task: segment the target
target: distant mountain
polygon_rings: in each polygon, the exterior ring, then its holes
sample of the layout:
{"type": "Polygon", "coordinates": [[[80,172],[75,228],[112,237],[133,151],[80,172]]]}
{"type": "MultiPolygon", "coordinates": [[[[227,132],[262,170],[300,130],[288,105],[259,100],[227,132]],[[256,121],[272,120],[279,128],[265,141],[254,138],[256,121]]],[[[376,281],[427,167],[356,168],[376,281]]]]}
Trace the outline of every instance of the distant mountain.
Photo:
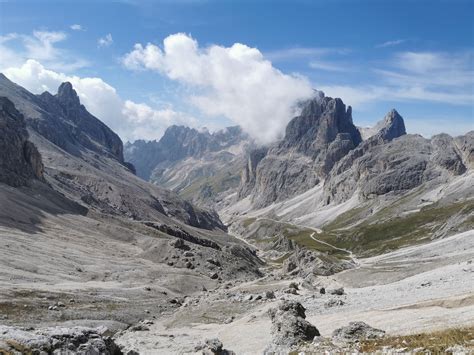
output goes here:
{"type": "Polygon", "coordinates": [[[140,140],[125,145],[125,158],[134,164],[137,170],[137,175],[158,185],[174,191],[194,202],[201,205],[214,207],[230,194],[235,192],[240,180],[240,171],[246,155],[250,149],[254,146],[249,137],[238,127],[231,127],[212,133],[206,130],[200,131],[192,128],[181,126],[171,126],[165,132],[161,140],[148,142],[140,140]]]}

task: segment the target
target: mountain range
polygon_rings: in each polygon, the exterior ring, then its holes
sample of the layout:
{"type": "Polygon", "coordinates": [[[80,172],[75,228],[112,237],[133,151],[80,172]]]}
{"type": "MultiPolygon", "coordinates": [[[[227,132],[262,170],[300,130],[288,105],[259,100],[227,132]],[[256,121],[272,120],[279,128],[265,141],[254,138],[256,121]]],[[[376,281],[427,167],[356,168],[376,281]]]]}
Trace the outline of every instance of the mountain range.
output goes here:
{"type": "Polygon", "coordinates": [[[123,144],[119,136],[86,109],[70,82],[61,83],[56,93],[32,94],[0,73],[0,235],[4,246],[0,250],[0,308],[5,326],[0,326],[0,351],[63,351],[68,339],[74,338],[74,352],[82,346],[112,354],[163,351],[182,353],[225,353],[219,339],[209,339],[197,346],[195,339],[217,333],[245,353],[257,349],[294,351],[309,346],[308,351],[320,351],[319,330],[308,322],[324,316],[333,336],[320,339],[328,351],[355,351],[358,345],[340,345],[337,338],[351,327],[383,337],[383,331],[358,323],[342,329],[340,315],[344,319],[378,313],[372,319],[394,332],[401,319],[387,316],[387,309],[402,318],[406,299],[431,322],[434,315],[423,302],[431,302],[435,291],[454,293],[441,286],[416,296],[413,288],[425,288],[452,276],[463,298],[444,300],[455,308],[467,304],[464,316],[445,313],[449,319],[467,323],[473,307],[466,271],[471,263],[470,239],[474,225],[474,130],[456,138],[443,133],[428,139],[416,134],[407,134],[402,116],[394,108],[372,128],[360,128],[353,123],[351,107],[318,91],[300,106],[300,113],[288,122],[283,139],[261,146],[238,126],[212,132],[181,126],[170,126],[159,141],[136,141],[123,144]],[[105,325],[115,337],[110,339],[96,327],[105,325]],[[374,310],[373,301],[382,302],[381,310],[374,310]],[[160,341],[151,344],[147,331],[160,341]],[[398,296],[391,299],[382,296],[389,291],[398,296]],[[62,329],[44,328],[61,323],[62,329]],[[279,299],[284,302],[269,310],[279,299]],[[307,313],[300,300],[310,308],[307,313]]]}

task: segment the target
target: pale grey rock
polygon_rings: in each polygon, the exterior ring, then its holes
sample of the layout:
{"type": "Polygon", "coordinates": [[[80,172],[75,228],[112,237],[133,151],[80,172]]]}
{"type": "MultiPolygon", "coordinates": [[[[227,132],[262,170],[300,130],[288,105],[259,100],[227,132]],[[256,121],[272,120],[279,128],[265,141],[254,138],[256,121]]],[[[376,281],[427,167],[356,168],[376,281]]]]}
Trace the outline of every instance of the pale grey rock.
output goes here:
{"type": "Polygon", "coordinates": [[[348,326],[342,327],[337,329],[333,332],[332,336],[335,341],[348,343],[366,339],[375,339],[383,337],[385,335],[385,331],[378,329],[374,328],[363,322],[350,322],[348,326]]]}
{"type": "Polygon", "coordinates": [[[42,354],[57,354],[102,355],[119,355],[123,353],[112,338],[104,335],[106,329],[100,328],[72,327],[72,328],[57,327],[38,329],[28,329],[6,326],[0,326],[0,344],[4,343],[5,351],[15,354],[18,349],[23,353],[42,354]]]}
{"type": "Polygon", "coordinates": [[[217,338],[213,338],[211,339],[206,339],[203,344],[197,346],[195,350],[197,351],[201,351],[203,355],[235,355],[235,353],[234,352],[230,350],[224,349],[222,342],[217,338]]]}
{"type": "Polygon", "coordinates": [[[271,308],[268,313],[272,322],[271,335],[272,333],[272,341],[264,353],[270,354],[279,353],[278,351],[281,351],[294,348],[304,342],[311,342],[315,336],[319,336],[320,334],[317,328],[306,320],[305,308],[298,302],[285,300],[280,303],[277,308],[271,308]]]}

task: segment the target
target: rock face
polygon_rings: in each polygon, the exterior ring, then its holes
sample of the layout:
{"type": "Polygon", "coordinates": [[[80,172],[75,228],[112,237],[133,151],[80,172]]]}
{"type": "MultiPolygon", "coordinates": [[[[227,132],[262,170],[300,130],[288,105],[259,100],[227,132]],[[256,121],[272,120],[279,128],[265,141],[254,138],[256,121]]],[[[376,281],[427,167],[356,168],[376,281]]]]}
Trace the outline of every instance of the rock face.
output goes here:
{"type": "Polygon", "coordinates": [[[16,187],[26,185],[32,179],[36,179],[43,180],[43,165],[41,156],[35,146],[28,139],[28,135],[24,118],[16,109],[11,101],[4,97],[0,97],[0,150],[2,153],[0,156],[0,182],[16,187]]]}
{"type": "Polygon", "coordinates": [[[123,163],[123,145],[120,139],[114,132],[98,119],[89,113],[81,103],[77,94],[69,82],[61,84],[56,95],[45,92],[40,95],[34,95],[10,81],[2,74],[0,74],[0,96],[6,96],[14,103],[18,110],[24,114],[27,125],[44,137],[69,153],[79,157],[86,148],[99,154],[111,157],[123,163]]]}
{"type": "Polygon", "coordinates": [[[242,182],[239,191],[239,197],[243,197],[250,193],[254,207],[264,207],[274,202],[290,198],[312,188],[327,176],[334,164],[362,141],[361,135],[352,122],[351,107],[346,107],[340,99],[327,98],[320,92],[305,104],[300,115],[289,122],[284,139],[270,147],[265,154],[255,152],[243,174],[242,182]]]}
{"type": "MultiPolygon", "coordinates": [[[[339,203],[351,198],[357,190],[361,198],[366,199],[390,193],[399,193],[408,191],[417,187],[424,183],[437,179],[447,181],[449,177],[461,175],[467,170],[466,164],[469,164],[458,146],[457,141],[468,141],[459,136],[456,140],[445,134],[435,136],[430,140],[417,135],[404,135],[394,138],[390,125],[368,139],[338,162],[329,175],[324,186],[326,203],[333,202],[339,203]]],[[[466,146],[465,150],[473,149],[466,146]]]]}
{"type": "MultiPolygon", "coordinates": [[[[45,163],[45,180],[56,190],[72,201],[102,213],[139,220],[160,220],[167,219],[166,223],[172,223],[169,218],[196,227],[208,229],[225,229],[216,213],[198,208],[171,192],[152,185],[136,177],[123,159],[122,143],[119,137],[103,123],[86,111],[70,83],[64,83],[59,87],[57,95],[46,93],[35,95],[8,80],[4,75],[0,75],[0,95],[5,95],[25,118],[27,128],[30,134],[30,139],[39,150],[45,163]]],[[[22,151],[27,153],[25,160],[29,159],[33,170],[39,175],[41,168],[35,156],[33,147],[27,144],[22,151]]],[[[21,139],[15,144],[20,145],[26,138],[21,139]]]]}
{"type": "Polygon", "coordinates": [[[269,315],[272,322],[271,335],[272,333],[272,342],[267,349],[265,353],[278,353],[284,349],[290,349],[304,342],[311,342],[315,336],[319,336],[320,334],[317,328],[305,320],[305,308],[298,302],[285,300],[276,308],[269,309],[269,315]]]}
{"type": "Polygon", "coordinates": [[[0,326],[0,350],[4,350],[9,354],[44,354],[66,354],[64,353],[86,354],[121,355],[122,351],[115,343],[113,339],[104,335],[106,329],[102,328],[97,329],[82,327],[65,328],[59,327],[31,330],[25,330],[20,328],[4,326],[0,326]]]}
{"type": "Polygon", "coordinates": [[[385,331],[378,329],[374,328],[363,322],[350,322],[348,326],[342,327],[335,330],[332,335],[334,340],[339,342],[343,342],[347,343],[359,341],[365,339],[375,339],[383,337],[385,335],[385,331]]]}
{"type": "Polygon", "coordinates": [[[158,141],[147,142],[140,140],[133,143],[127,143],[125,147],[125,157],[135,165],[139,176],[157,185],[174,191],[193,202],[203,206],[214,206],[235,190],[239,184],[240,179],[239,174],[244,161],[244,157],[252,144],[249,137],[238,127],[229,127],[217,132],[202,131],[182,126],[171,126],[166,131],[163,137],[158,141]]]}

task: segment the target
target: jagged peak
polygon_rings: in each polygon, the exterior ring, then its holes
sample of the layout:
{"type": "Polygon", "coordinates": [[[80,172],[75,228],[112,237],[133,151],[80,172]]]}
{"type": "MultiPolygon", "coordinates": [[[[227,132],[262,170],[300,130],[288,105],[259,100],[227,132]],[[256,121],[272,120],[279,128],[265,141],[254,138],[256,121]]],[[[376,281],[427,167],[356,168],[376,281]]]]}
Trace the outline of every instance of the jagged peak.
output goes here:
{"type": "Polygon", "coordinates": [[[69,82],[64,82],[58,87],[58,92],[56,96],[61,103],[80,105],[80,101],[76,91],[74,89],[71,83],[69,82]]]}
{"type": "Polygon", "coordinates": [[[403,117],[398,113],[396,109],[392,109],[385,115],[384,119],[376,123],[373,127],[363,128],[359,129],[364,140],[374,137],[380,138],[385,141],[389,141],[399,137],[406,134],[406,130],[403,117]]]}

